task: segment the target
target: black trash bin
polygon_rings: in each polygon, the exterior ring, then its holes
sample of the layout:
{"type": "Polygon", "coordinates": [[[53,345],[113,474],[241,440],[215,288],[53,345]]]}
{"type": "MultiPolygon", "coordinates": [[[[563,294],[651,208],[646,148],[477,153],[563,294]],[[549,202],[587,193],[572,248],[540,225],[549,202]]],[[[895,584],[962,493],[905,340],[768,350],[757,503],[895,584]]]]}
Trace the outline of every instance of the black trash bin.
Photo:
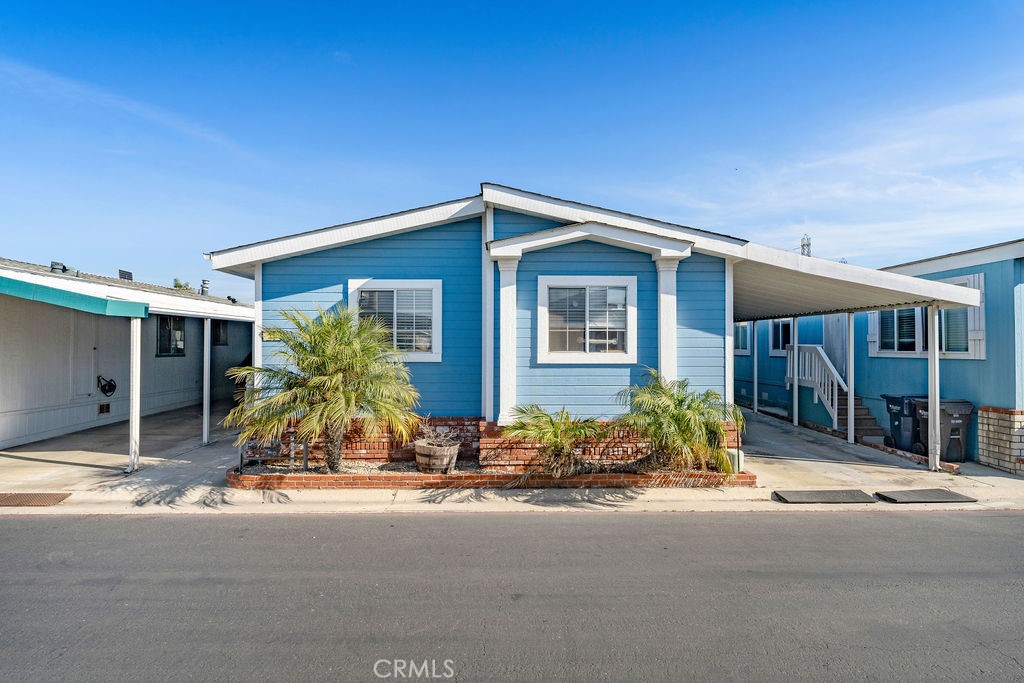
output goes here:
{"type": "Polygon", "coordinates": [[[918,414],[912,401],[921,396],[883,394],[890,421],[890,436],[886,438],[886,445],[909,452],[920,439],[919,435],[918,414]]]}
{"type": "MultiPolygon", "coordinates": [[[[974,409],[972,402],[960,399],[940,399],[940,412],[941,416],[940,429],[940,460],[948,462],[964,462],[966,458],[966,440],[969,421],[974,409]]],[[[919,397],[914,399],[915,411],[919,425],[919,438],[915,445],[915,451],[924,454],[928,454],[928,429],[929,419],[927,398],[919,397]]]]}

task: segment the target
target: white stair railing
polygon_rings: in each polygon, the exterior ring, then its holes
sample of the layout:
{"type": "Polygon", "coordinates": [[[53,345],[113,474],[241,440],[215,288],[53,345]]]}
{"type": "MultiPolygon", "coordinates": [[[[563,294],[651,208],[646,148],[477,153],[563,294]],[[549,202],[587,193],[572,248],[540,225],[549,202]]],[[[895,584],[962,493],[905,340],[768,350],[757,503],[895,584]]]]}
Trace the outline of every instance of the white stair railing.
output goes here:
{"type": "MultiPolygon", "coordinates": [[[[799,345],[797,377],[799,386],[813,387],[815,403],[820,401],[832,418],[834,429],[838,429],[839,405],[839,393],[848,391],[847,385],[826,354],[823,347],[818,345],[799,345]]],[[[786,387],[790,389],[793,376],[793,345],[788,345],[787,353],[786,387]]]]}

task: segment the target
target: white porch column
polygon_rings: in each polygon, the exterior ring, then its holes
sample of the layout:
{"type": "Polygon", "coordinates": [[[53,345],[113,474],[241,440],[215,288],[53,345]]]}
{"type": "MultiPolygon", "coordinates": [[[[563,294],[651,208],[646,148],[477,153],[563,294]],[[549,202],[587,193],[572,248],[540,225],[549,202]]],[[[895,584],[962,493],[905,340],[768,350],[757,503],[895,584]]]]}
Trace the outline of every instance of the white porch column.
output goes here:
{"type": "Polygon", "coordinates": [[[483,217],[482,242],[482,320],[483,324],[482,355],[482,401],[481,414],[487,422],[494,421],[494,355],[493,351],[494,339],[494,298],[493,294],[494,284],[493,264],[488,251],[488,243],[494,239],[494,228],[493,207],[487,206],[483,217]]]}
{"type": "Polygon", "coordinates": [[[254,297],[254,319],[252,343],[252,366],[257,367],[262,367],[262,343],[263,315],[262,306],[263,302],[262,283],[262,263],[255,264],[255,271],[254,280],[255,284],[254,297]]]}
{"type": "Polygon", "coordinates": [[[680,258],[654,257],[658,274],[658,335],[659,373],[668,380],[678,379],[677,356],[677,306],[676,302],[677,282],[677,269],[680,258]]]}
{"type": "Polygon", "coordinates": [[[203,318],[203,366],[202,373],[203,401],[202,444],[206,446],[209,442],[211,391],[211,329],[212,327],[210,318],[203,318]]]}
{"type": "Polygon", "coordinates": [[[726,258],[725,263],[725,365],[724,371],[725,385],[725,401],[727,405],[735,404],[735,364],[734,333],[733,270],[733,260],[726,258]]]}
{"type": "Polygon", "coordinates": [[[759,410],[758,366],[758,342],[757,329],[758,321],[751,322],[751,331],[750,333],[752,338],[750,342],[752,348],[753,382],[753,410],[756,414],[759,410]]]}
{"type": "Polygon", "coordinates": [[[792,393],[792,421],[794,426],[799,426],[799,361],[800,363],[799,347],[798,318],[794,317],[791,320],[791,344],[793,356],[791,385],[792,393]]]}
{"type": "Polygon", "coordinates": [[[847,313],[847,377],[848,395],[847,418],[848,425],[847,434],[847,439],[848,443],[855,443],[855,397],[854,346],[855,339],[854,334],[854,313],[847,313]]]}
{"type": "Polygon", "coordinates": [[[936,471],[940,470],[941,438],[940,374],[939,369],[939,307],[931,304],[928,308],[928,405],[928,450],[929,470],[936,471]]]}
{"type": "Polygon", "coordinates": [[[142,319],[134,317],[130,319],[130,368],[129,379],[130,383],[129,392],[129,461],[125,473],[131,473],[138,469],[140,453],[141,392],[141,327],[142,319]]]}
{"type": "Polygon", "coordinates": [[[499,271],[500,329],[500,339],[499,352],[500,356],[499,423],[506,424],[511,421],[512,412],[516,404],[516,375],[517,363],[516,354],[517,350],[516,337],[517,291],[516,280],[519,257],[503,257],[497,259],[499,271]]]}

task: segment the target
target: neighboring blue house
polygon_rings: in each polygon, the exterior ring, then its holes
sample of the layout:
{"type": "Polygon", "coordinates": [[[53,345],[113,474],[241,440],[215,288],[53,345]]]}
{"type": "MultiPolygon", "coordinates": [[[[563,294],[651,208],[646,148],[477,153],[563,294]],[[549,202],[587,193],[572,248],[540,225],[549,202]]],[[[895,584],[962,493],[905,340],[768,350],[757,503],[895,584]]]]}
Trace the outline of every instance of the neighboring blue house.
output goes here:
{"type": "MultiPolygon", "coordinates": [[[[980,290],[981,306],[943,310],[939,318],[940,383],[942,397],[964,399],[975,405],[966,440],[966,456],[1015,473],[1023,473],[1024,444],[1019,443],[1024,416],[1024,239],[893,266],[882,270],[980,290]]],[[[927,391],[927,356],[930,343],[924,308],[917,306],[854,314],[854,367],[856,403],[864,408],[854,426],[859,436],[880,433],[867,414],[888,432],[889,420],[882,394],[924,395],[927,391]]],[[[780,410],[792,416],[792,396],[786,348],[791,342],[791,319],[760,322],[755,336],[746,324],[737,336],[736,390],[739,403],[754,404],[754,352],[743,339],[757,337],[757,407],[780,410]]],[[[798,342],[805,361],[811,355],[827,357],[841,379],[848,380],[846,314],[799,318],[798,342]]],[[[798,412],[800,420],[845,429],[845,408],[836,411],[810,377],[802,376],[798,412]]]]}
{"type": "MultiPolygon", "coordinates": [[[[669,378],[686,378],[694,389],[712,389],[733,400],[733,321],[924,303],[955,307],[977,302],[975,293],[960,288],[792,254],[729,236],[487,183],[476,196],[210,253],[213,268],[254,279],[257,328],[282,324],[281,311],[341,305],[358,308],[392,323],[395,347],[404,352],[421,395],[420,410],[438,416],[505,422],[516,405],[535,402],[550,410],[565,406],[579,415],[610,417],[622,411],[614,396],[624,387],[642,380],[646,367],[656,368],[669,378]]],[[[273,347],[257,343],[253,353],[255,363],[272,362],[273,347]]]]}

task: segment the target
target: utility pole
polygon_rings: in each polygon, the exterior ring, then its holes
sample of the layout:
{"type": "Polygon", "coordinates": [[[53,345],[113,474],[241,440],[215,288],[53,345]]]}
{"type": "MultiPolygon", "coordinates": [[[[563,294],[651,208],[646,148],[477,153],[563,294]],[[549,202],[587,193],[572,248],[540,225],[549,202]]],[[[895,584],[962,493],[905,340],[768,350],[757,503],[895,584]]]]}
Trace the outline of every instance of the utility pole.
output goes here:
{"type": "Polygon", "coordinates": [[[811,239],[809,234],[804,234],[801,240],[800,248],[802,256],[811,256],[811,239]]]}

